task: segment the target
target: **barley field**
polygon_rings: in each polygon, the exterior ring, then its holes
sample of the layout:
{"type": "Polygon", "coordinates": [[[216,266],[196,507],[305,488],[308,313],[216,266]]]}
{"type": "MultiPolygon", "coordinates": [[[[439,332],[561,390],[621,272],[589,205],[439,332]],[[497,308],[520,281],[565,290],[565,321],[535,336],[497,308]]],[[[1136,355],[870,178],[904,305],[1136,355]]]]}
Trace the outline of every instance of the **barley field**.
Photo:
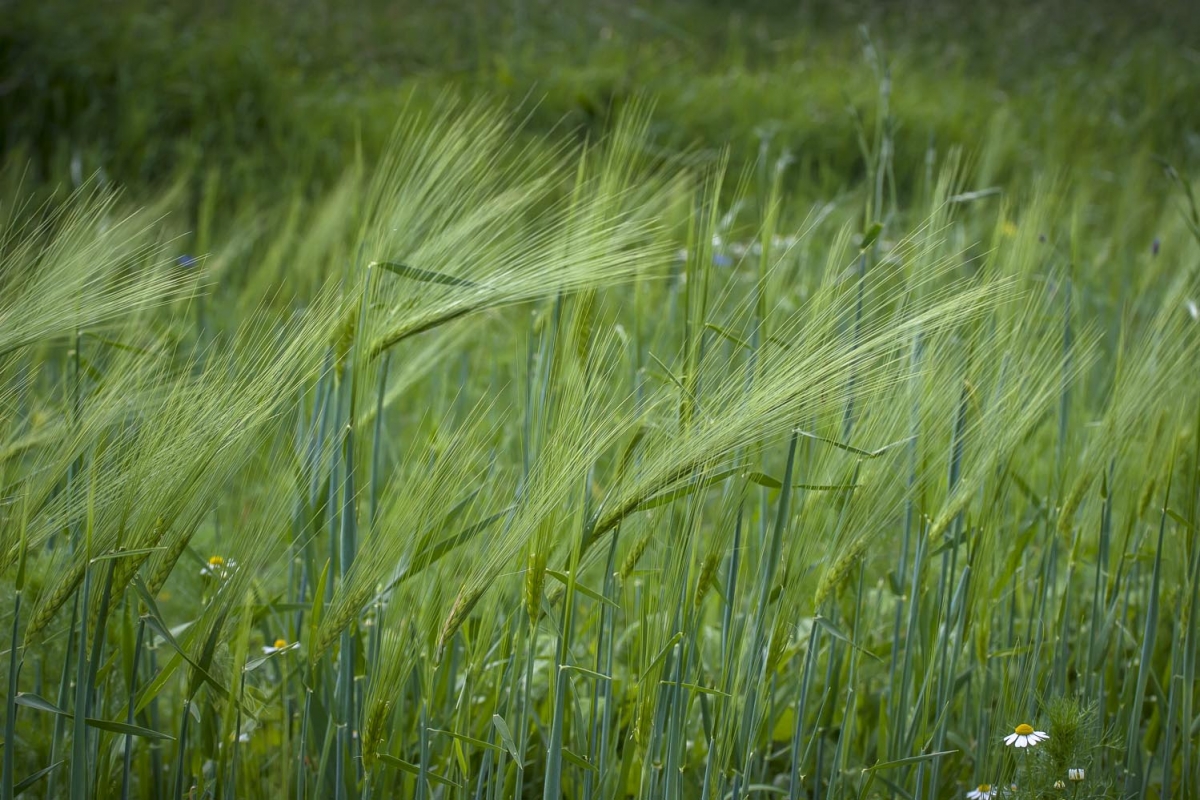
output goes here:
{"type": "Polygon", "coordinates": [[[4,714],[0,798],[294,798],[787,800],[1200,798],[1200,23],[1185,3],[1016,3],[966,8],[946,0],[845,4],[506,0],[215,3],[0,1],[0,580],[4,714]]]}

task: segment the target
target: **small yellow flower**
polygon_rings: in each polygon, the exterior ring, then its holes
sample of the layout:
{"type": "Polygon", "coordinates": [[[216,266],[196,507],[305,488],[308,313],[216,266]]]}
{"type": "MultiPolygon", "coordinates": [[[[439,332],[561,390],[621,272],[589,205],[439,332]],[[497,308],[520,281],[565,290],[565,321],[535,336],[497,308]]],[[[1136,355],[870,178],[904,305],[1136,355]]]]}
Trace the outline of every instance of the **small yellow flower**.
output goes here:
{"type": "Polygon", "coordinates": [[[990,800],[996,796],[997,792],[990,784],[981,784],[974,790],[968,792],[966,796],[971,800],[990,800]]]}
{"type": "Polygon", "coordinates": [[[1014,746],[1018,748],[1032,747],[1049,738],[1048,734],[1042,731],[1037,731],[1031,726],[1024,722],[1016,727],[1014,733],[1005,737],[1005,743],[1010,746],[1014,746]]]}
{"type": "Polygon", "coordinates": [[[273,645],[262,647],[262,651],[265,655],[269,655],[289,649],[291,647],[287,641],[281,637],[275,640],[273,645]]]}
{"type": "Polygon", "coordinates": [[[208,559],[206,564],[201,568],[200,573],[202,577],[221,579],[227,578],[237,566],[236,561],[232,560],[227,560],[219,555],[213,555],[208,559]]]}

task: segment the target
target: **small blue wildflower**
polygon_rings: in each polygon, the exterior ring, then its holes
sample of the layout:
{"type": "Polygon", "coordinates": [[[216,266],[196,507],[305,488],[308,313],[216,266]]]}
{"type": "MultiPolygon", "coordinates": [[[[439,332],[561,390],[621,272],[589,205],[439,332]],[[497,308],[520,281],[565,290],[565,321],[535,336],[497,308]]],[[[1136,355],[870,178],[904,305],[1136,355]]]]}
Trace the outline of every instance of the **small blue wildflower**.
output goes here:
{"type": "Polygon", "coordinates": [[[713,255],[713,265],[719,267],[728,267],[732,266],[733,262],[732,258],[727,254],[719,253],[713,255]]]}
{"type": "Polygon", "coordinates": [[[188,254],[183,254],[177,257],[177,265],[182,268],[189,269],[196,267],[198,264],[198,260],[194,257],[188,254]]]}

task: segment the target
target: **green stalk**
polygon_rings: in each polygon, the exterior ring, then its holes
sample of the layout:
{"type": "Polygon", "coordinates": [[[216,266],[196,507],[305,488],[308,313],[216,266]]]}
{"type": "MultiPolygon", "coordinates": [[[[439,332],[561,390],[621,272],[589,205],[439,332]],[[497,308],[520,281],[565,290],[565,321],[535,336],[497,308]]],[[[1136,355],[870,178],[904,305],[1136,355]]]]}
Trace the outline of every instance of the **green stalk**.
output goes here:
{"type": "MultiPolygon", "coordinates": [[[[909,605],[909,617],[906,625],[904,653],[901,672],[900,702],[896,705],[902,714],[908,709],[908,700],[912,678],[914,655],[914,648],[919,632],[920,593],[917,588],[920,584],[926,545],[925,525],[916,534],[916,545],[911,574],[912,599],[909,605]]],[[[899,747],[893,748],[893,756],[898,757],[912,752],[913,731],[920,714],[920,701],[908,716],[907,725],[903,724],[906,720],[904,715],[897,718],[896,731],[899,747]]]]}
{"type": "Polygon", "coordinates": [[[742,505],[739,504],[734,527],[733,547],[729,557],[726,573],[726,601],[722,612],[721,641],[722,664],[727,677],[724,689],[728,695],[733,679],[732,661],[733,657],[733,624],[734,602],[736,596],[742,548],[742,527],[744,515],[742,505]]]}
{"type": "Polygon", "coordinates": [[[429,788],[430,754],[428,730],[427,703],[423,696],[419,700],[420,705],[419,728],[419,740],[420,750],[419,773],[417,777],[417,800],[426,800],[427,792],[429,788]]]}
{"type": "MultiPolygon", "coordinates": [[[[78,639],[74,636],[68,635],[56,698],[56,705],[60,708],[66,708],[69,702],[71,681],[70,673],[75,644],[78,639]]],[[[51,748],[51,762],[54,763],[59,752],[66,729],[67,717],[57,714],[54,719],[51,748]]],[[[58,769],[50,774],[47,783],[47,797],[56,797],[58,769]]],[[[72,609],[70,623],[67,630],[73,632],[78,616],[78,596],[77,592],[72,601],[72,609]]]]}
{"type": "MultiPolygon", "coordinates": [[[[683,685],[683,679],[688,667],[689,644],[695,641],[689,637],[677,645],[673,667],[674,679],[664,687],[665,701],[663,705],[664,721],[667,728],[662,772],[665,782],[664,798],[676,798],[682,789],[678,784],[682,772],[679,762],[682,755],[683,741],[683,714],[687,706],[687,695],[683,685]]],[[[687,606],[687,587],[689,583],[689,572],[685,566],[673,629],[680,630],[682,626],[679,616],[687,606]]]]}
{"type": "Polygon", "coordinates": [[[282,742],[279,773],[282,784],[282,797],[291,797],[290,788],[291,771],[289,765],[289,756],[291,752],[292,720],[292,705],[289,701],[287,690],[290,685],[290,672],[286,660],[281,667],[280,694],[281,716],[281,730],[282,742]]]}
{"type": "Polygon", "coordinates": [[[88,619],[89,615],[86,611],[86,603],[91,594],[91,566],[87,565],[85,569],[81,596],[84,600],[85,610],[79,617],[78,649],[79,655],[77,663],[72,736],[71,789],[72,800],[88,800],[90,785],[88,771],[88,756],[86,720],[90,693],[87,680],[89,663],[87,644],[88,619]]]}
{"type": "Polygon", "coordinates": [[[379,376],[377,388],[376,406],[372,440],[371,459],[370,494],[370,520],[372,524],[377,520],[379,485],[382,469],[381,465],[383,456],[383,429],[384,403],[388,376],[390,367],[391,351],[384,355],[383,361],[379,369],[379,376]]]}
{"type": "Polygon", "coordinates": [[[525,680],[523,686],[523,693],[519,704],[518,747],[522,763],[518,764],[514,797],[523,797],[522,791],[524,779],[524,759],[528,751],[528,711],[531,700],[530,694],[533,683],[534,663],[536,654],[537,624],[536,618],[530,617],[527,630],[525,666],[525,680]]]}
{"type": "Polygon", "coordinates": [[[1073,358],[1072,297],[1073,288],[1071,276],[1069,272],[1065,278],[1062,341],[1062,360],[1058,435],[1056,461],[1060,471],[1065,467],[1065,453],[1068,439],[1070,402],[1070,384],[1074,373],[1073,358]]]}
{"type": "Polygon", "coordinates": [[[1182,675],[1172,673],[1181,660],[1179,632],[1177,628],[1173,631],[1168,692],[1168,711],[1163,733],[1162,751],[1164,764],[1161,785],[1161,797],[1172,798],[1172,787],[1173,740],[1176,721],[1179,717],[1180,693],[1182,681],[1182,675]]]}
{"type": "Polygon", "coordinates": [[[308,796],[308,787],[305,778],[305,759],[308,748],[308,738],[309,722],[311,714],[312,689],[306,685],[302,719],[296,755],[296,769],[295,786],[296,796],[302,799],[308,796]]]}
{"type": "MultiPolygon", "coordinates": [[[[965,591],[969,568],[963,574],[954,598],[950,598],[949,613],[942,616],[943,595],[939,587],[939,615],[943,620],[938,657],[938,694],[937,703],[939,715],[938,729],[935,733],[935,752],[943,749],[947,719],[946,711],[954,680],[953,672],[947,664],[956,598],[965,591]]],[[[967,407],[969,397],[967,387],[964,380],[955,422],[952,452],[948,480],[948,495],[953,495],[961,479],[962,462],[965,446],[967,407]]],[[[958,512],[951,526],[949,550],[943,552],[942,580],[945,584],[946,592],[950,591],[950,577],[955,571],[962,524],[962,512],[958,512]]],[[[939,787],[941,759],[935,759],[931,766],[930,789],[936,792],[939,787]]]]}
{"type": "Polygon", "coordinates": [[[19,578],[14,594],[13,607],[13,618],[10,642],[10,654],[9,673],[3,753],[3,777],[0,783],[0,800],[13,800],[15,783],[15,751],[16,699],[21,661],[18,655],[20,651],[18,633],[20,608],[24,581],[19,578]]]}
{"type": "Polygon", "coordinates": [[[245,689],[246,671],[244,667],[240,672],[238,684],[238,705],[235,711],[235,719],[232,744],[231,745],[232,753],[230,760],[229,776],[225,793],[231,800],[237,796],[237,784],[240,747],[240,739],[242,727],[242,707],[245,697],[245,689]]]}
{"type": "MultiPolygon", "coordinates": [[[[916,573],[912,577],[912,581],[906,584],[906,572],[915,511],[915,492],[918,474],[918,446],[920,422],[920,399],[918,369],[924,350],[921,337],[917,335],[914,339],[910,356],[910,374],[915,377],[909,382],[913,400],[910,415],[910,428],[911,436],[908,447],[909,465],[906,488],[903,533],[900,557],[896,572],[901,591],[896,603],[892,640],[892,652],[888,675],[889,697],[892,701],[892,712],[890,718],[891,729],[887,745],[887,752],[892,760],[902,757],[898,751],[899,735],[903,728],[905,688],[908,678],[906,673],[902,679],[900,695],[896,694],[896,673],[901,649],[901,635],[906,600],[914,609],[917,601],[916,573]]],[[[909,648],[904,646],[906,666],[909,662],[909,648]]]]}
{"type": "MultiPolygon", "coordinates": [[[[1197,623],[1197,616],[1200,612],[1200,547],[1197,547],[1193,536],[1193,561],[1190,571],[1190,584],[1192,588],[1188,609],[1187,631],[1185,635],[1184,660],[1182,671],[1180,720],[1182,725],[1188,725],[1188,721],[1193,719],[1193,703],[1196,674],[1197,636],[1200,632],[1200,627],[1197,623]]],[[[1189,796],[1194,784],[1200,783],[1200,779],[1193,776],[1191,762],[1194,756],[1193,748],[1185,745],[1182,749],[1180,789],[1180,796],[1189,796]]],[[[1185,740],[1191,735],[1191,731],[1185,731],[1185,740]]]]}
{"type": "Polygon", "coordinates": [[[1089,690],[1093,689],[1092,682],[1095,676],[1096,652],[1096,634],[1104,613],[1104,596],[1109,565],[1109,545],[1111,536],[1112,514],[1112,482],[1113,466],[1111,461],[1107,471],[1102,477],[1101,489],[1102,503],[1092,600],[1091,620],[1089,627],[1085,688],[1089,690]]]}
{"type": "MultiPolygon", "coordinates": [[[[1128,797],[1136,788],[1134,784],[1136,769],[1141,759],[1140,736],[1143,731],[1141,718],[1146,689],[1151,670],[1151,665],[1158,625],[1160,584],[1161,580],[1163,549],[1175,459],[1173,453],[1171,461],[1172,467],[1168,477],[1163,503],[1153,570],[1147,601],[1147,607],[1140,658],[1133,701],[1130,705],[1125,770],[1125,793],[1128,797]]],[[[1143,787],[1146,782],[1144,774],[1139,782],[1143,787]]]]}
{"type": "MultiPolygon", "coordinates": [[[[128,688],[128,700],[126,718],[126,725],[133,725],[135,720],[137,677],[137,667],[140,659],[144,641],[145,625],[144,620],[139,619],[137,634],[133,652],[128,688]]],[[[131,736],[126,735],[125,748],[123,755],[122,781],[121,800],[129,800],[131,788],[131,776],[133,741],[131,736]]]]}
{"type": "MultiPolygon", "coordinates": [[[[351,735],[356,716],[353,677],[355,666],[355,641],[352,624],[342,631],[338,663],[338,703],[340,719],[338,726],[338,742],[335,771],[338,797],[345,798],[347,781],[351,779],[346,773],[346,758],[354,758],[351,749],[356,739],[351,735]]],[[[348,426],[346,432],[346,484],[343,495],[341,553],[342,582],[346,580],[346,574],[355,556],[356,518],[354,507],[353,430],[348,426]]]]}
{"type": "MultiPolygon", "coordinates": [[[[943,630],[943,639],[939,703],[938,707],[939,721],[935,734],[933,748],[936,753],[944,750],[949,714],[949,707],[952,700],[954,677],[956,673],[959,654],[962,648],[962,630],[965,620],[966,595],[970,584],[971,567],[966,565],[963,570],[951,601],[943,630]],[[947,665],[945,658],[951,637],[955,638],[953,652],[947,665]]],[[[933,791],[938,791],[940,773],[939,762],[943,759],[934,759],[931,769],[930,786],[933,791]]]]}
{"type": "MultiPolygon", "coordinates": [[[[857,294],[853,338],[850,346],[850,350],[856,350],[860,344],[866,274],[867,270],[867,254],[865,249],[859,254],[857,273],[857,294]]],[[[857,371],[853,369],[848,379],[847,394],[848,398],[843,416],[842,433],[842,439],[848,442],[854,422],[856,385],[857,381],[857,371]]]]}
{"type": "MultiPolygon", "coordinates": [[[[592,763],[597,765],[597,773],[602,779],[606,772],[608,749],[608,737],[611,728],[612,680],[594,682],[591,709],[592,723],[590,757],[592,763]],[[600,713],[602,697],[604,713],[600,713]]],[[[596,649],[595,670],[598,674],[611,675],[614,638],[609,631],[615,624],[615,610],[603,604],[600,609],[601,619],[596,649]]],[[[616,551],[620,529],[618,528],[611,539],[606,564],[604,587],[604,596],[615,603],[616,587],[615,583],[616,551]]],[[[592,773],[588,771],[584,777],[584,800],[591,800],[594,780],[592,773]]]]}
{"type": "Polygon", "coordinates": [[[558,800],[562,797],[563,741],[567,693],[569,681],[563,670],[567,663],[569,640],[573,624],[575,577],[577,570],[577,562],[573,558],[568,578],[567,587],[563,605],[564,609],[556,656],[554,682],[554,704],[544,781],[543,800],[558,800]]]}
{"type": "Polygon", "coordinates": [[[171,796],[177,800],[183,800],[187,789],[186,782],[186,757],[188,741],[187,737],[189,729],[189,719],[191,715],[191,698],[185,698],[181,713],[180,733],[178,739],[174,786],[171,796]]]}
{"type": "Polygon", "coordinates": [[[15,745],[16,739],[15,734],[17,707],[16,699],[19,685],[19,676],[23,661],[23,654],[18,636],[21,604],[26,579],[27,531],[27,517],[28,507],[23,498],[21,505],[22,509],[12,612],[13,618],[10,642],[10,654],[8,690],[6,701],[5,729],[3,747],[3,766],[0,781],[0,800],[13,800],[15,793],[15,745]]]}
{"type": "MultiPolygon", "coordinates": [[[[116,563],[116,559],[109,559],[105,572],[105,580],[100,600],[100,608],[97,616],[89,665],[87,683],[87,702],[85,710],[85,716],[91,716],[100,666],[103,655],[107,617],[109,612],[113,573],[116,563]]],[[[98,739],[98,732],[93,732],[92,736],[98,739]]]]}
{"type": "MultiPolygon", "coordinates": [[[[336,722],[327,717],[325,721],[324,732],[314,785],[324,798],[336,793],[336,788],[329,785],[329,773],[328,769],[330,753],[334,748],[337,735],[336,722]]],[[[327,697],[330,692],[326,691],[327,697]]]]}
{"type": "MultiPolygon", "coordinates": [[[[1190,550],[1192,554],[1188,583],[1192,589],[1187,606],[1187,627],[1184,636],[1180,717],[1185,743],[1193,733],[1187,727],[1193,718],[1193,701],[1196,676],[1197,636],[1200,632],[1196,617],[1200,612],[1200,540],[1194,523],[1200,516],[1200,437],[1193,437],[1195,444],[1192,461],[1192,485],[1189,493],[1193,525],[1189,531],[1186,551],[1190,550]]],[[[1192,760],[1194,756],[1193,749],[1185,745],[1181,749],[1180,796],[1187,797],[1194,793],[1196,785],[1200,785],[1200,776],[1193,776],[1192,760]]],[[[1195,425],[1200,426],[1200,409],[1198,405],[1195,425]]]]}
{"type": "Polygon", "coordinates": [[[817,650],[820,642],[819,637],[820,627],[814,620],[811,626],[808,647],[801,675],[799,695],[797,703],[794,729],[791,746],[791,778],[789,788],[789,800],[799,800],[802,757],[800,745],[804,738],[804,723],[808,694],[811,687],[812,674],[815,668],[817,650]]]}
{"type": "MultiPolygon", "coordinates": [[[[762,669],[765,623],[776,570],[780,560],[784,530],[788,520],[790,494],[793,482],[798,433],[794,430],[790,439],[782,487],[780,491],[775,522],[764,558],[759,583],[759,599],[756,608],[752,640],[752,652],[748,674],[751,680],[756,680],[762,669]]],[[[752,752],[752,739],[754,734],[757,699],[757,691],[750,691],[747,696],[741,735],[740,750],[743,760],[743,773],[748,773],[749,764],[747,760],[752,752]]],[[[735,792],[735,800],[739,795],[735,792]]]]}
{"type": "MultiPolygon", "coordinates": [[[[830,793],[836,797],[841,797],[844,784],[839,778],[846,740],[853,740],[854,727],[855,689],[857,677],[860,650],[856,647],[851,649],[847,681],[848,688],[846,702],[843,710],[841,730],[838,737],[831,774],[831,782],[836,781],[837,791],[830,793]]],[[[855,606],[854,629],[855,639],[859,638],[859,630],[864,627],[862,622],[863,594],[865,579],[865,562],[860,562],[858,587],[855,606]]]]}
{"type": "MultiPolygon", "coordinates": [[[[161,750],[156,747],[151,749],[150,754],[152,779],[151,784],[158,796],[166,796],[167,788],[163,765],[163,758],[161,750]]],[[[150,723],[149,727],[155,730],[160,729],[159,708],[159,702],[157,697],[152,697],[146,707],[146,714],[150,723]]],[[[147,663],[147,674],[155,674],[157,670],[157,661],[155,648],[147,648],[146,653],[147,663]]]]}

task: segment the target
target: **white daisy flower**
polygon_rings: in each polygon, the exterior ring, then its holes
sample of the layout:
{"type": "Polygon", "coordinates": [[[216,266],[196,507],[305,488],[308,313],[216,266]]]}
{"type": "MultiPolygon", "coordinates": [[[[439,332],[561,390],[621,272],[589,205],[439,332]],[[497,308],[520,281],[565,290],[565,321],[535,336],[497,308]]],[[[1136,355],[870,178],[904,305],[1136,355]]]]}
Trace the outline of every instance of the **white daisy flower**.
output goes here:
{"type": "Polygon", "coordinates": [[[262,646],[262,651],[264,655],[269,655],[289,649],[290,647],[289,643],[284,638],[278,638],[271,646],[262,646]]]}
{"type": "Polygon", "coordinates": [[[1055,790],[1056,789],[1062,790],[1066,788],[1065,782],[1060,779],[1055,781],[1054,786],[1055,790]]]}
{"type": "Polygon", "coordinates": [[[213,555],[208,560],[206,564],[201,568],[200,573],[202,577],[211,578],[221,580],[228,578],[237,567],[236,561],[232,560],[227,560],[219,555],[213,555]]]}
{"type": "Polygon", "coordinates": [[[1084,780],[1085,776],[1084,769],[1080,768],[1070,768],[1068,771],[1070,780],[1076,782],[1084,780]]]}
{"type": "Polygon", "coordinates": [[[980,784],[975,790],[967,792],[966,797],[970,800],[990,800],[998,795],[998,790],[989,784],[980,784]]]}
{"type": "Polygon", "coordinates": [[[1020,748],[1036,746],[1039,743],[1048,739],[1048,734],[1042,731],[1037,731],[1031,726],[1024,722],[1016,727],[1014,733],[1005,737],[1005,741],[1006,745],[1013,746],[1020,748]]]}

